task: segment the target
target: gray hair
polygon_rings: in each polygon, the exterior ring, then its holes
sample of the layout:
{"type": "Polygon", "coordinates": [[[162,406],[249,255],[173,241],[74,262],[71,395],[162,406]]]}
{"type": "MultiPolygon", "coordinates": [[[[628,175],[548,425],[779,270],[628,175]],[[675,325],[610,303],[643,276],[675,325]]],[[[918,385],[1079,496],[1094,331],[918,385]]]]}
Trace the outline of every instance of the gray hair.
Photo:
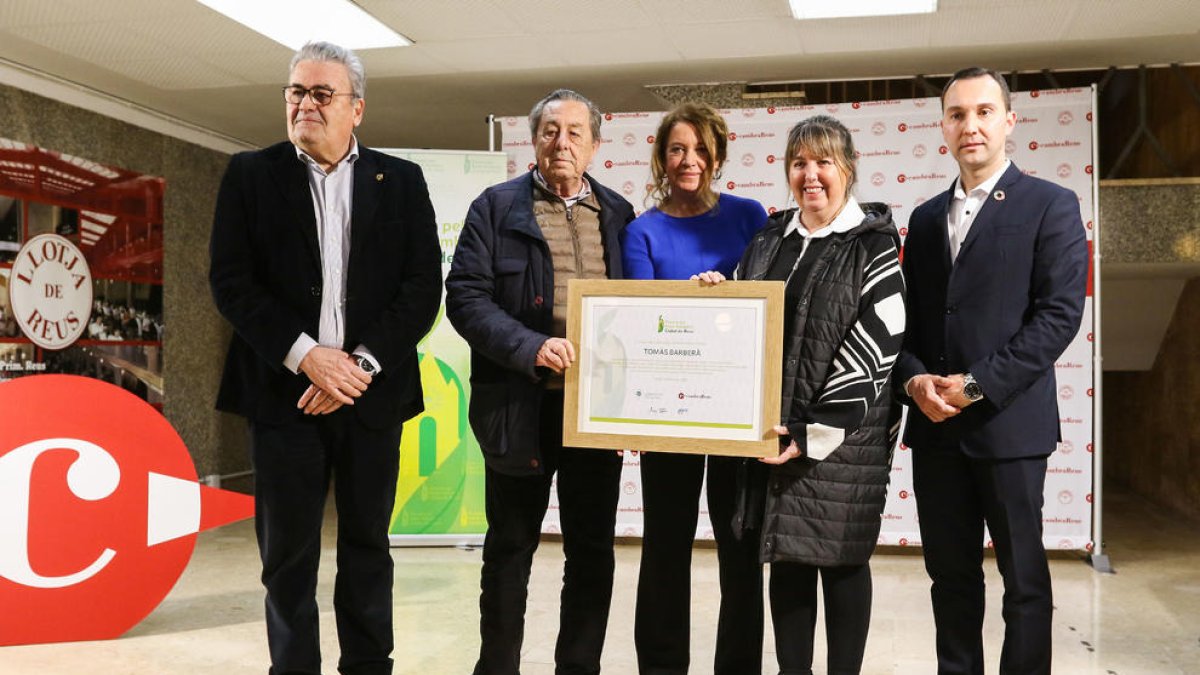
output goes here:
{"type": "Polygon", "coordinates": [[[363,99],[365,95],[365,70],[360,58],[351,50],[329,42],[308,42],[295,53],[289,65],[289,75],[301,61],[331,62],[343,65],[348,71],[352,92],[357,99],[363,99]]]}
{"type": "Polygon", "coordinates": [[[536,103],[529,114],[529,121],[531,136],[536,137],[542,114],[546,105],[558,101],[576,101],[582,103],[588,108],[590,119],[590,124],[593,141],[601,140],[600,131],[602,117],[599,109],[592,101],[575,91],[569,89],[561,88],[555,90],[536,103]]]}

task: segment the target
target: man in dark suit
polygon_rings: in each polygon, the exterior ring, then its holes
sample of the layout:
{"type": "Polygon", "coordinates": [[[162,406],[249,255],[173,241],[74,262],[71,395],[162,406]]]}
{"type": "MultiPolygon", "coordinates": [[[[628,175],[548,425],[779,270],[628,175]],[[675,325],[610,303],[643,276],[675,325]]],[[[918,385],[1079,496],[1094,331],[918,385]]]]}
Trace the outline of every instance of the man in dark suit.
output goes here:
{"type": "Polygon", "coordinates": [[[529,117],[537,163],[531,172],[487,189],[471,204],[447,281],[447,317],[472,348],[470,423],[486,459],[486,511],[488,530],[484,544],[480,604],[481,648],[474,675],[518,675],[529,577],[555,473],[565,555],[559,634],[555,654],[556,672],[577,675],[599,673],[611,597],[614,568],[613,544],[621,460],[616,452],[562,446],[563,372],[575,364],[574,346],[566,339],[567,281],[572,278],[622,278],[619,232],[633,217],[632,207],[618,194],[584,173],[600,142],[601,113],[595,105],[577,92],[560,88],[534,105],[529,117]]]}
{"type": "Polygon", "coordinates": [[[256,528],[263,566],[271,673],[321,673],[316,586],[325,498],[332,475],[338,514],[337,573],[333,600],[341,649],[339,671],[345,675],[392,673],[392,561],[387,537],[398,472],[401,425],[424,408],[415,347],[431,325],[440,303],[440,252],[432,208],[421,170],[414,164],[359,146],[352,132],[363,117],[365,80],[361,61],[350,51],[328,43],[309,43],[292,58],[289,84],[284,88],[288,142],[232,157],[218,193],[211,243],[210,282],[217,307],[235,329],[216,405],[249,419],[255,476],[256,528]]]}
{"type": "Polygon", "coordinates": [[[959,164],[959,176],[950,189],[918,207],[911,216],[902,265],[908,286],[907,331],[895,371],[912,407],[904,440],[913,450],[914,485],[927,573],[931,576],[939,673],[983,673],[982,631],[984,612],[983,537],[986,522],[1005,587],[1002,613],[1006,624],[1001,673],[1049,673],[1051,665],[1051,580],[1042,538],[1042,505],[1047,460],[1060,438],[1054,363],[1078,332],[1086,293],[1088,251],[1076,194],[1051,183],[1025,175],[1005,157],[1005,142],[1016,124],[1006,83],[995,71],[972,67],[954,74],[942,93],[944,141],[959,164]]]}

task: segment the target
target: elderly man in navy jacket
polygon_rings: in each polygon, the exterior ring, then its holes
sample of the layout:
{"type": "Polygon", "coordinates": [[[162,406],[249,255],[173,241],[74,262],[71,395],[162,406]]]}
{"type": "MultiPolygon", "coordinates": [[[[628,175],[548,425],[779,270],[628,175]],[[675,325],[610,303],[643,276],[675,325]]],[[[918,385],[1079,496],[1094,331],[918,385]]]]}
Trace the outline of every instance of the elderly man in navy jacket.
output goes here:
{"type": "Polygon", "coordinates": [[[942,92],[942,134],[961,171],[951,189],[918,207],[911,217],[902,263],[908,286],[907,330],[895,377],[912,404],[904,441],[913,449],[914,488],[936,624],[939,673],[983,673],[982,631],[984,614],[983,535],[986,522],[1004,583],[1003,613],[1006,629],[1000,664],[1001,673],[1049,673],[1051,665],[1051,581],[1042,538],[1042,505],[1047,459],[1060,439],[1054,364],[1079,330],[1086,289],[1088,252],[1076,194],[1051,183],[1025,175],[1004,156],[1005,141],[1016,125],[1005,81],[994,71],[971,67],[955,74],[942,92]]]}
{"type": "Polygon", "coordinates": [[[482,644],[475,674],[518,674],[528,581],[554,474],[557,481],[565,560],[556,661],[559,673],[598,673],[612,590],[614,526],[621,462],[616,452],[562,447],[563,372],[575,362],[575,350],[565,338],[567,280],[574,278],[621,278],[618,232],[634,217],[631,206],[621,197],[584,173],[600,141],[601,112],[588,100],[574,91],[559,89],[534,105],[529,117],[537,162],[531,172],[486,190],[469,209],[447,281],[447,317],[472,348],[470,423],[486,458],[486,513],[489,526],[484,545],[480,603],[482,644]]]}

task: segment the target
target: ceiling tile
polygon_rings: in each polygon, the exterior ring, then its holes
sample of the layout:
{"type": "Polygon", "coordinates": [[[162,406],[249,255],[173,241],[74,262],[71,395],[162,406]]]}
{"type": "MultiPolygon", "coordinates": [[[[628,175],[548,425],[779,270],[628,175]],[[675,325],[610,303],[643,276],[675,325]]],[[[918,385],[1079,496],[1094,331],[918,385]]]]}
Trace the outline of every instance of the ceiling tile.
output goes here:
{"type": "Polygon", "coordinates": [[[250,84],[250,81],[228,70],[218,68],[188,55],[170,55],[163,57],[150,59],[118,60],[107,63],[107,68],[115,72],[164,90],[182,90],[224,87],[250,84]]]}
{"type": "Polygon", "coordinates": [[[812,20],[797,22],[805,54],[818,54],[852,52],[863,52],[924,47],[928,44],[931,28],[931,21],[928,15],[903,15],[885,18],[812,20]]]}
{"type": "Polygon", "coordinates": [[[940,10],[933,16],[930,47],[969,47],[973,46],[1037,42],[1054,42],[1062,39],[1076,13],[1074,2],[1045,2],[1034,5],[1022,5],[1017,7],[989,4],[968,9],[954,9],[940,10]]]}
{"type": "Polygon", "coordinates": [[[359,0],[358,4],[370,14],[398,32],[420,44],[427,41],[439,41],[458,40],[521,34],[526,32],[510,11],[493,0],[456,0],[452,2],[396,2],[392,0],[359,0]]]}
{"type": "Polygon", "coordinates": [[[803,51],[799,31],[794,21],[762,20],[746,21],[696,24],[687,25],[686,30],[663,30],[667,38],[684,59],[695,60],[790,55],[803,51]]]}

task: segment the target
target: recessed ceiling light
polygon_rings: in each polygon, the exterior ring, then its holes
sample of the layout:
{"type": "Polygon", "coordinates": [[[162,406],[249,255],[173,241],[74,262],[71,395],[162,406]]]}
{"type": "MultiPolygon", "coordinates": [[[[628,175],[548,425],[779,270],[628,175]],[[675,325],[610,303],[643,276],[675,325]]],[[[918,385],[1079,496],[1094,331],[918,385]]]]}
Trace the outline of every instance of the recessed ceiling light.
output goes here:
{"type": "Polygon", "coordinates": [[[389,47],[410,46],[412,42],[370,15],[355,4],[346,0],[196,0],[204,5],[295,51],[309,41],[326,41],[351,49],[367,49],[389,47]]]}
{"type": "Polygon", "coordinates": [[[909,14],[932,13],[936,11],[938,0],[789,0],[792,13],[797,20],[882,16],[909,14]]]}

